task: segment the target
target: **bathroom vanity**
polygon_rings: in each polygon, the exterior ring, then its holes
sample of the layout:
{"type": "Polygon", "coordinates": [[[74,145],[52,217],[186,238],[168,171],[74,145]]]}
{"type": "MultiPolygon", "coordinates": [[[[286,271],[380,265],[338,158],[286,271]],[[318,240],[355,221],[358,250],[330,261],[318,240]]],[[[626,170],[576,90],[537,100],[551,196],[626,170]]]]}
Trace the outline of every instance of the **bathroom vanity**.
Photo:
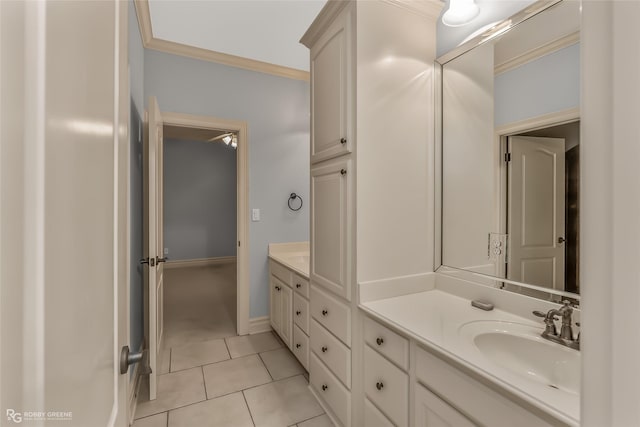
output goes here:
{"type": "Polygon", "coordinates": [[[309,243],[305,242],[269,244],[269,268],[270,322],[273,329],[297,358],[305,369],[309,371],[309,324],[310,320],[309,307],[309,243]]]}

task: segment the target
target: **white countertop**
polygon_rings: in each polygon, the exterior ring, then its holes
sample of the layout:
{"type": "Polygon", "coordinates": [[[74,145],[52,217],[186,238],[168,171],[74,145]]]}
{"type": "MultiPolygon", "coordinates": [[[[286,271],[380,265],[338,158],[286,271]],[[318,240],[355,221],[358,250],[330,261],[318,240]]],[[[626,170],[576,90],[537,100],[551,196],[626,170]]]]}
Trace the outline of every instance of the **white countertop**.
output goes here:
{"type": "Polygon", "coordinates": [[[293,243],[285,243],[269,244],[269,250],[268,257],[273,260],[292,270],[304,278],[309,279],[309,246],[308,242],[295,242],[293,243]]]}
{"type": "Polygon", "coordinates": [[[387,323],[414,339],[424,346],[460,364],[483,378],[496,384],[535,407],[570,425],[579,425],[580,397],[533,382],[505,369],[484,357],[474,346],[459,333],[464,324],[485,320],[518,323],[542,330],[540,324],[497,308],[491,311],[484,311],[471,307],[470,300],[436,289],[425,291],[360,303],[360,308],[377,319],[387,323]]]}

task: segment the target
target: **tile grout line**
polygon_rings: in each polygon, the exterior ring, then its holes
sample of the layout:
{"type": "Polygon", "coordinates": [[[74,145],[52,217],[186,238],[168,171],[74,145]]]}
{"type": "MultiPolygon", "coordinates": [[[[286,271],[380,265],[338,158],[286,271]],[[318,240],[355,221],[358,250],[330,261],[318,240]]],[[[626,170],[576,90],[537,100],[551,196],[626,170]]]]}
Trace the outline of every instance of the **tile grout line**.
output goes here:
{"type": "Polygon", "coordinates": [[[169,412],[179,409],[195,405],[196,404],[202,403],[207,401],[206,398],[205,400],[201,400],[173,408],[154,413],[133,420],[136,421],[140,419],[147,418],[148,418],[152,416],[158,415],[165,412],[167,413],[167,418],[168,420],[169,412]]]}
{"type": "Polygon", "coordinates": [[[241,391],[243,398],[245,402],[245,404],[249,413],[253,426],[255,427],[255,421],[254,421],[252,413],[249,404],[248,406],[248,402],[244,393],[244,391],[241,391]]]}
{"type": "Polygon", "coordinates": [[[267,365],[262,357],[260,353],[257,353],[258,357],[268,374],[271,379],[272,382],[276,380],[275,379],[271,373],[267,365]]]}
{"type": "Polygon", "coordinates": [[[204,366],[201,365],[200,367],[201,369],[203,384],[205,395],[206,400],[209,400],[208,395],[206,383],[206,379],[204,373],[204,366]]]}

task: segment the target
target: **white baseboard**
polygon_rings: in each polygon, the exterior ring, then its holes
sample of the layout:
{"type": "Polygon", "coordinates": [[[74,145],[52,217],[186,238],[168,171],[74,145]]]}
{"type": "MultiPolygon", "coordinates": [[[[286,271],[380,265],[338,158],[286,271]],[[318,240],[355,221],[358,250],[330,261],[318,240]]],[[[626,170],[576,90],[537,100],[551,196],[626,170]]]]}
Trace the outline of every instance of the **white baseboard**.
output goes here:
{"type": "Polygon", "coordinates": [[[199,267],[232,263],[237,261],[237,256],[229,256],[227,257],[221,257],[205,258],[185,260],[176,260],[174,261],[170,260],[165,263],[165,269],[175,268],[194,267],[199,267]]]}
{"type": "MultiPolygon", "coordinates": [[[[137,399],[141,382],[140,367],[141,362],[135,364],[133,374],[130,379],[129,396],[128,395],[129,403],[129,425],[133,424],[135,413],[137,406],[137,399]]],[[[138,352],[142,352],[145,347],[144,339],[138,351],[138,352]]]]}
{"type": "Polygon", "coordinates": [[[262,317],[250,318],[249,321],[249,334],[255,334],[260,333],[267,332],[272,330],[270,323],[270,316],[260,316],[262,317]]]}

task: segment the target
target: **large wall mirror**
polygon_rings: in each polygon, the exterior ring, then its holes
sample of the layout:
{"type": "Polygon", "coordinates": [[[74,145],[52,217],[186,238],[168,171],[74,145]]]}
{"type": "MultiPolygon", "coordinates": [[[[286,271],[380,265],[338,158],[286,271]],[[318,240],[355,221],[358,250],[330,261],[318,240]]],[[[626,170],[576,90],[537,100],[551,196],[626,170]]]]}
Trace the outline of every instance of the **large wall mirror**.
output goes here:
{"type": "Polygon", "coordinates": [[[580,5],[578,1],[565,0],[556,2],[538,2],[440,58],[442,82],[441,189],[441,262],[444,269],[471,272],[503,287],[523,290],[530,295],[545,297],[549,289],[551,295],[579,294],[580,285],[579,269],[580,127],[580,59],[579,55],[580,5]]]}

